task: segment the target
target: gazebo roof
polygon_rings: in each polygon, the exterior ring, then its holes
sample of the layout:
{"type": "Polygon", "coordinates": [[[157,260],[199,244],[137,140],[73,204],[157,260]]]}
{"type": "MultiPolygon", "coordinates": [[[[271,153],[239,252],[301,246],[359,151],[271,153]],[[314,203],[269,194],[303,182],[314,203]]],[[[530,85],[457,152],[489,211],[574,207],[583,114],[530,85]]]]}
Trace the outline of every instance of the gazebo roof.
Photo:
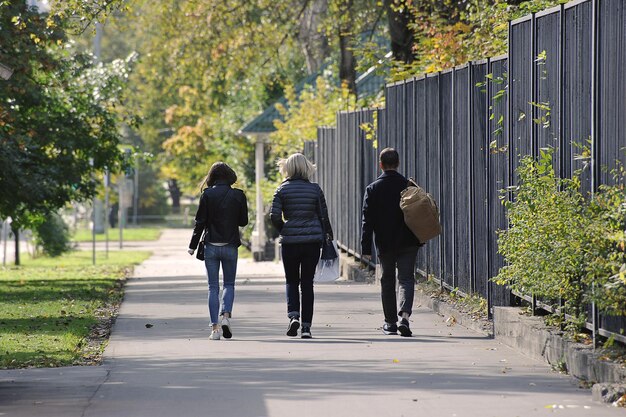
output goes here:
{"type": "MultiPolygon", "coordinates": [[[[284,117],[278,110],[276,106],[278,104],[288,108],[288,103],[285,97],[282,97],[271,105],[267,107],[264,111],[242,127],[239,133],[244,135],[267,134],[275,131],[274,120],[279,120],[284,121],[284,117]]],[[[369,70],[359,76],[356,81],[358,95],[358,99],[369,97],[378,93],[385,84],[385,77],[381,75],[377,72],[378,67],[371,67],[369,70]]],[[[319,77],[326,66],[324,66],[319,72],[308,76],[299,82],[295,88],[295,93],[298,97],[307,86],[315,86],[315,80],[319,77]]]]}

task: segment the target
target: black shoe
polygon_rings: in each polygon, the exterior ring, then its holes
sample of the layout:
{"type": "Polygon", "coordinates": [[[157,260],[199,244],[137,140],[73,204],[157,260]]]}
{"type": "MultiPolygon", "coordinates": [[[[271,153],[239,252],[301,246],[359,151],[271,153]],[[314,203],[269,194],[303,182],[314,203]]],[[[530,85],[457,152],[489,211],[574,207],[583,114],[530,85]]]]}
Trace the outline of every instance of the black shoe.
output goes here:
{"type": "Polygon", "coordinates": [[[396,324],[395,323],[393,324],[385,323],[382,329],[384,334],[387,335],[396,335],[398,329],[396,324]]]}
{"type": "Polygon", "coordinates": [[[290,321],[286,335],[293,337],[297,336],[297,333],[300,326],[300,321],[296,318],[292,318],[290,321]]]}
{"type": "Polygon", "coordinates": [[[224,338],[228,339],[232,338],[232,335],[229,318],[224,317],[223,319],[222,317],[221,323],[222,333],[224,338]]]}
{"type": "Polygon", "coordinates": [[[302,339],[311,339],[312,337],[310,329],[310,327],[302,327],[301,336],[302,339]]]}
{"type": "Polygon", "coordinates": [[[409,327],[409,322],[406,318],[402,318],[399,326],[398,327],[398,332],[399,330],[401,336],[406,337],[410,337],[412,336],[412,332],[409,327]]]}

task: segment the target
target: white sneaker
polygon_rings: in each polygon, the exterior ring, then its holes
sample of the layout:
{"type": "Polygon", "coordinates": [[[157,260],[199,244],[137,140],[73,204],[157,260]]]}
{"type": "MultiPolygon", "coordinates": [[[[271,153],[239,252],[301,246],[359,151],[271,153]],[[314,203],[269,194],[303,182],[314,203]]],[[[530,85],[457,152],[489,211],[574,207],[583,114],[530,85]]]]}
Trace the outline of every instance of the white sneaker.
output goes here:
{"type": "Polygon", "coordinates": [[[224,338],[228,339],[232,338],[232,335],[229,318],[224,317],[221,321],[221,325],[222,331],[224,338]]]}
{"type": "Polygon", "coordinates": [[[220,340],[221,336],[221,334],[219,330],[212,330],[211,334],[209,338],[211,340],[220,340]]]}

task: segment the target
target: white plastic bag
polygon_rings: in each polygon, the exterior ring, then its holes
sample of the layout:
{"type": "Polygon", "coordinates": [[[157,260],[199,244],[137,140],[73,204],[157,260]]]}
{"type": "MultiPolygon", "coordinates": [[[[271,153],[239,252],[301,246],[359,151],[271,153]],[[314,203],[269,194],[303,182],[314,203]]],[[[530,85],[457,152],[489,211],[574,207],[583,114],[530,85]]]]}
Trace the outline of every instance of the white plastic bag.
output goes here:
{"type": "MultiPolygon", "coordinates": [[[[340,266],[339,257],[332,259],[319,259],[314,277],[314,282],[329,282],[337,280],[340,276],[340,266]]],[[[338,253],[337,249],[337,245],[336,241],[333,241],[333,245],[335,249],[336,253],[338,253]]]]}

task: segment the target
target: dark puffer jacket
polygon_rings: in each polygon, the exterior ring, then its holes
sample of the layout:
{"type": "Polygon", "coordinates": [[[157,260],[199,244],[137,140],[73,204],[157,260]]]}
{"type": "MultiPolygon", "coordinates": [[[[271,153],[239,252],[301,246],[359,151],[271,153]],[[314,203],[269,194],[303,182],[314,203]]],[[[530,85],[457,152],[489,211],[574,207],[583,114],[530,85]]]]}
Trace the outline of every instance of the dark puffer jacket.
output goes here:
{"type": "Polygon", "coordinates": [[[324,195],[319,185],[301,178],[293,178],[285,180],[274,193],[270,216],[273,226],[280,232],[280,241],[283,244],[322,243],[324,231],[332,240],[333,234],[328,217],[327,207],[324,195]],[[322,222],[325,226],[323,232],[322,222]]]}

